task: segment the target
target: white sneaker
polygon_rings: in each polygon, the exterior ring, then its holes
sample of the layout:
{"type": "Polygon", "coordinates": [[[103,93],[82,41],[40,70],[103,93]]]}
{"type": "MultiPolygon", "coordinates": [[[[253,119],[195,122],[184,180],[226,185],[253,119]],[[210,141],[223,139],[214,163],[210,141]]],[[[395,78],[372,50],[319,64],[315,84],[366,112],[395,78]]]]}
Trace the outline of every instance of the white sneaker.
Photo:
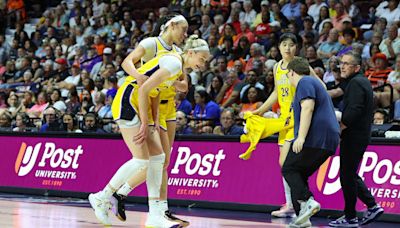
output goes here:
{"type": "Polygon", "coordinates": [[[286,204],[284,204],[279,210],[271,212],[271,215],[275,217],[284,218],[288,218],[288,217],[292,218],[295,217],[295,212],[293,208],[294,207],[290,207],[286,204]]]}
{"type": "Polygon", "coordinates": [[[310,197],[307,202],[302,202],[301,205],[301,209],[299,213],[299,216],[295,219],[293,223],[297,225],[299,225],[306,224],[308,220],[309,222],[310,217],[317,213],[320,209],[320,204],[316,201],[315,201],[313,197],[310,197]]]}
{"type": "Polygon", "coordinates": [[[111,225],[110,219],[109,219],[108,215],[108,211],[111,207],[111,204],[109,200],[105,199],[104,199],[100,196],[101,192],[94,194],[90,194],[88,198],[91,206],[95,211],[95,215],[98,220],[104,225],[108,226],[111,225]]]}
{"type": "Polygon", "coordinates": [[[305,222],[301,224],[296,224],[295,220],[289,224],[289,227],[292,228],[302,228],[311,227],[312,225],[309,219],[305,222]]]}
{"type": "Polygon", "coordinates": [[[161,215],[152,216],[149,214],[148,213],[147,219],[145,225],[146,228],[179,228],[183,226],[180,223],[171,221],[166,218],[163,215],[159,214],[161,215]]]}

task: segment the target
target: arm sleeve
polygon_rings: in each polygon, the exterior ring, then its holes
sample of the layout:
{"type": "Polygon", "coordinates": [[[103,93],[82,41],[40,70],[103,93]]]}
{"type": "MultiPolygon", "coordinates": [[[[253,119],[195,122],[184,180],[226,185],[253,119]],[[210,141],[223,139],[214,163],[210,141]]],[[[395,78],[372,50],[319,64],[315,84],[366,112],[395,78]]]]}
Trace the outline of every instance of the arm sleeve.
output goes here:
{"type": "Polygon", "coordinates": [[[299,101],[306,99],[316,99],[316,90],[312,82],[311,84],[311,80],[305,80],[303,79],[298,85],[296,89],[296,93],[299,99],[299,101]]]}
{"type": "Polygon", "coordinates": [[[352,122],[353,123],[356,122],[358,118],[364,114],[363,112],[364,108],[364,103],[365,99],[364,98],[365,94],[362,88],[361,82],[357,80],[354,80],[354,82],[348,84],[348,91],[351,91],[351,97],[349,94],[347,99],[348,101],[345,108],[342,113],[342,121],[346,126],[350,126],[352,122]]]}
{"type": "Polygon", "coordinates": [[[175,56],[169,55],[165,55],[159,59],[159,64],[160,68],[162,68],[167,69],[170,73],[172,75],[178,74],[181,71],[182,67],[182,62],[175,56]]]}
{"type": "Polygon", "coordinates": [[[146,62],[155,57],[157,50],[157,45],[155,39],[156,38],[150,37],[145,39],[144,39],[138,44],[141,46],[145,49],[145,53],[143,57],[142,57],[145,62],[146,62]]]}

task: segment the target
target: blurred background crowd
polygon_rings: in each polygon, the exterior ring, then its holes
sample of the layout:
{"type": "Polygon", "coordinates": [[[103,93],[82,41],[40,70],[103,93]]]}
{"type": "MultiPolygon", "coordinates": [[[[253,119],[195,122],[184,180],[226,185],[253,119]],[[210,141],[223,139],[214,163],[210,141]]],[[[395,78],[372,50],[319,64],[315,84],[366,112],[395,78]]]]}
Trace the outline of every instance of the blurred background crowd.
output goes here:
{"type": "MultiPolygon", "coordinates": [[[[204,134],[239,135],[243,133],[242,118],[244,112],[257,109],[268,97],[274,89],[273,65],[281,59],[278,43],[279,36],[286,31],[296,34],[299,42],[298,55],[307,58],[317,74],[326,84],[336,108],[340,111],[343,92],[340,74],[340,56],[349,51],[357,51],[363,58],[363,72],[374,88],[376,108],[374,124],[382,124],[400,120],[400,103],[399,99],[400,83],[400,7],[399,0],[380,1],[324,0],[175,0],[170,1],[160,0],[68,0],[64,1],[46,0],[0,0],[0,11],[3,19],[0,23],[0,131],[30,131],[47,132],[51,131],[119,133],[118,126],[112,121],[111,104],[118,88],[127,76],[121,67],[121,63],[128,53],[134,49],[142,39],[151,36],[159,18],[175,12],[184,15],[190,23],[189,34],[197,34],[208,41],[212,55],[204,70],[189,72],[189,91],[176,95],[178,134],[204,134]]],[[[275,105],[265,116],[276,119],[279,115],[279,106],[275,105]]]]}

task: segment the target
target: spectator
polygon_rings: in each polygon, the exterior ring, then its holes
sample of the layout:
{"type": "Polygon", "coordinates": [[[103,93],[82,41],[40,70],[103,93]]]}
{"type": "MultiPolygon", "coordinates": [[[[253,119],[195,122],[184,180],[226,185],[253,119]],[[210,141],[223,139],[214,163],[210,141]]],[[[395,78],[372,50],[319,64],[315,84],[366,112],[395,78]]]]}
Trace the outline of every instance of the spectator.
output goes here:
{"type": "Polygon", "coordinates": [[[364,61],[371,58],[370,51],[372,45],[377,45],[379,46],[382,41],[383,37],[381,33],[377,32],[374,32],[372,35],[371,41],[366,43],[364,46],[363,50],[362,57],[364,61]]]}
{"type": "Polygon", "coordinates": [[[321,67],[319,68],[325,69],[325,67],[322,61],[317,55],[317,49],[312,45],[308,47],[307,46],[306,53],[306,57],[309,63],[312,68],[321,67]]]}
{"type": "Polygon", "coordinates": [[[335,55],[343,48],[341,44],[338,41],[338,31],[335,29],[331,29],[329,33],[328,39],[327,41],[322,43],[317,52],[319,58],[326,64],[331,57],[335,55]]]}
{"type": "Polygon", "coordinates": [[[385,54],[389,61],[394,59],[396,56],[396,55],[400,53],[400,37],[398,37],[398,27],[397,25],[393,25],[389,27],[388,34],[388,38],[384,39],[379,46],[380,51],[384,54],[385,54]]]}
{"type": "Polygon", "coordinates": [[[234,70],[230,70],[229,73],[228,77],[224,80],[224,83],[216,98],[215,97],[215,102],[222,105],[220,106],[224,108],[228,107],[237,101],[241,87],[239,84],[240,80],[238,79],[238,75],[236,71],[234,70]]]}
{"type": "Polygon", "coordinates": [[[60,122],[57,112],[57,111],[54,107],[50,106],[49,107],[45,109],[43,115],[43,119],[44,125],[41,126],[40,131],[41,132],[54,132],[63,131],[63,126],[60,122]]]}
{"type": "Polygon", "coordinates": [[[192,134],[192,129],[187,125],[188,121],[185,113],[181,111],[177,111],[176,116],[176,134],[184,134],[182,135],[188,134],[192,134]]]}
{"type": "Polygon", "coordinates": [[[367,69],[369,70],[365,72],[365,76],[368,77],[369,81],[370,81],[372,86],[374,87],[382,85],[386,83],[389,73],[393,70],[389,67],[388,66],[388,62],[386,57],[385,54],[381,53],[376,53],[372,58],[373,64],[374,62],[375,67],[373,68],[367,69]]]}
{"type": "Polygon", "coordinates": [[[229,109],[224,109],[221,114],[220,123],[221,121],[221,126],[216,126],[213,131],[213,134],[222,135],[234,135],[238,136],[242,134],[244,134],[243,127],[241,127],[235,124],[235,120],[233,111],[229,109]]]}
{"type": "Polygon", "coordinates": [[[241,22],[247,22],[249,24],[253,23],[253,22],[256,18],[257,13],[256,12],[253,8],[252,2],[250,0],[246,0],[243,2],[243,6],[244,12],[241,12],[239,17],[241,22]]]}
{"type": "Polygon", "coordinates": [[[94,105],[93,100],[94,100],[93,98],[95,94],[96,93],[100,91],[94,91],[92,96],[91,92],[85,89],[84,89],[81,94],[81,105],[80,112],[81,114],[85,114],[89,112],[94,105]]]}
{"type": "Polygon", "coordinates": [[[387,7],[386,7],[381,10],[377,11],[375,16],[380,17],[382,17],[386,19],[389,26],[396,24],[396,22],[399,22],[400,14],[400,8],[398,7],[399,3],[399,1],[397,0],[389,0],[388,3],[387,7]]]}
{"type": "Polygon", "coordinates": [[[263,65],[266,59],[262,54],[262,47],[261,45],[257,43],[253,43],[250,47],[250,58],[247,62],[245,69],[245,73],[250,70],[253,69],[254,69],[254,62],[257,60],[261,61],[261,62],[263,65]]]}
{"type": "Polygon", "coordinates": [[[350,20],[351,22],[351,19],[347,13],[346,12],[344,6],[342,2],[339,2],[335,4],[335,6],[336,16],[331,16],[332,18],[332,23],[335,29],[339,31],[339,32],[343,31],[343,21],[346,20],[350,20]]]}
{"type": "Polygon", "coordinates": [[[362,24],[359,23],[363,23],[360,21],[362,20],[360,10],[353,2],[353,0],[343,0],[343,5],[346,11],[353,22],[353,24],[357,25],[357,26],[362,24]]]}
{"type": "Polygon", "coordinates": [[[265,76],[261,82],[264,86],[264,93],[266,97],[269,97],[270,95],[274,90],[275,85],[274,80],[274,75],[272,67],[271,69],[267,70],[264,75],[265,76]]]}
{"type": "Polygon", "coordinates": [[[189,126],[194,130],[192,131],[199,134],[206,133],[211,133],[214,126],[219,124],[220,113],[220,109],[218,105],[211,100],[209,96],[205,90],[200,90],[196,92],[194,97],[196,105],[195,104],[193,115],[193,120],[189,121],[189,126]]]}
{"type": "Polygon", "coordinates": [[[217,74],[223,78],[224,79],[228,78],[227,77],[229,72],[228,73],[227,64],[227,58],[224,56],[219,56],[217,59],[217,67],[216,71],[217,70],[216,74],[217,74]]]}
{"type": "MultiPolygon", "coordinates": [[[[333,25],[330,19],[326,20],[325,20],[318,26],[320,27],[317,27],[319,32],[319,36],[318,40],[317,45],[318,46],[322,43],[327,41],[329,36],[329,32],[333,27],[333,25]]],[[[322,10],[324,8],[323,6],[322,10]]]]}
{"type": "Polygon", "coordinates": [[[112,56],[112,49],[108,47],[106,48],[104,48],[103,57],[103,61],[101,62],[96,63],[93,67],[90,74],[92,79],[94,79],[94,81],[97,77],[101,77],[102,72],[104,72],[106,68],[106,65],[110,63],[113,63],[112,56]]]}
{"type": "Polygon", "coordinates": [[[271,3],[271,7],[273,15],[274,21],[276,21],[280,23],[281,27],[287,27],[288,23],[289,25],[289,20],[287,18],[282,12],[279,4],[277,3],[271,3]]]}
{"type": "Polygon", "coordinates": [[[1,112],[0,110],[0,131],[10,131],[12,130],[11,126],[12,118],[11,114],[6,110],[2,110],[1,112]]]}
{"type": "Polygon", "coordinates": [[[387,81],[393,85],[395,89],[399,91],[400,89],[400,54],[398,54],[396,60],[395,65],[395,69],[392,71],[390,73],[387,81]]]}
{"type": "MultiPolygon", "coordinates": [[[[314,18],[312,19],[317,22],[320,18],[321,20],[321,8],[326,7],[324,8],[328,9],[326,3],[321,0],[315,0],[315,3],[311,5],[308,9],[308,15],[309,15],[314,18]]],[[[329,19],[329,15],[328,13],[328,17],[329,19]]]]}
{"type": "Polygon", "coordinates": [[[281,11],[285,17],[289,20],[295,20],[300,17],[300,7],[301,3],[296,0],[289,0],[291,1],[283,6],[281,11]]]}
{"type": "Polygon", "coordinates": [[[13,83],[14,81],[14,76],[16,72],[15,65],[14,61],[8,60],[6,63],[6,70],[3,74],[4,81],[7,83],[13,83]]]}
{"type": "Polygon", "coordinates": [[[59,58],[55,60],[56,65],[55,68],[54,78],[52,78],[48,81],[53,82],[59,82],[65,80],[69,75],[68,68],[67,70],[68,64],[68,63],[66,59],[62,58],[59,58]]]}
{"type": "Polygon", "coordinates": [[[19,111],[20,112],[22,108],[22,104],[20,102],[18,97],[15,93],[11,93],[8,99],[8,102],[9,106],[7,110],[13,119],[19,111]]]}
{"type": "Polygon", "coordinates": [[[65,125],[65,129],[67,132],[82,133],[82,130],[79,129],[77,122],[78,122],[74,114],[72,113],[65,113],[63,116],[63,124],[65,125]]]}
{"type": "Polygon", "coordinates": [[[85,114],[83,119],[84,123],[83,130],[84,133],[105,133],[105,131],[99,127],[99,121],[97,115],[94,113],[89,113],[85,114]]]}
{"type": "Polygon", "coordinates": [[[69,90],[73,88],[74,87],[78,86],[81,77],[80,76],[80,69],[79,65],[75,63],[72,67],[71,70],[71,75],[65,78],[66,79],[56,84],[57,87],[61,89],[62,97],[68,97],[69,90]]]}
{"type": "Polygon", "coordinates": [[[246,99],[242,99],[242,103],[238,105],[235,109],[239,114],[240,117],[243,118],[244,112],[249,111],[254,111],[260,107],[263,103],[262,101],[265,100],[265,95],[263,94],[263,90],[260,89],[254,86],[250,86],[244,96],[246,96],[246,99]]]}
{"type": "Polygon", "coordinates": [[[66,112],[70,112],[76,115],[80,110],[81,109],[81,105],[79,101],[78,92],[77,94],[76,88],[72,88],[70,91],[68,98],[68,100],[66,102],[67,109],[66,112]]]}
{"type": "Polygon", "coordinates": [[[266,56],[267,60],[268,59],[265,64],[267,64],[267,61],[270,60],[276,60],[274,61],[279,62],[282,58],[282,57],[277,46],[272,46],[266,56]]]}
{"type": "Polygon", "coordinates": [[[270,6],[270,4],[268,0],[264,0],[260,2],[261,12],[257,14],[255,20],[252,22],[251,27],[252,29],[256,27],[256,26],[262,22],[262,15],[266,13],[270,14],[270,22],[274,21],[274,17],[272,12],[270,10],[269,4],[270,6]]]}
{"type": "Polygon", "coordinates": [[[250,44],[254,43],[255,41],[255,36],[253,32],[249,29],[249,25],[247,22],[243,22],[242,20],[241,25],[241,33],[239,33],[236,37],[234,41],[234,46],[235,48],[239,46],[240,42],[246,40],[241,38],[245,37],[247,38],[247,43],[250,44]]]}
{"type": "MultiPolygon", "coordinates": [[[[224,31],[218,42],[218,45],[223,45],[224,41],[226,38],[227,37],[231,37],[233,41],[234,40],[236,39],[236,35],[237,33],[234,28],[232,24],[225,24],[224,29],[224,31]]],[[[240,22],[239,24],[239,29],[240,27],[240,22]]]]}
{"type": "Polygon", "coordinates": [[[184,112],[186,115],[190,115],[193,109],[191,104],[186,98],[186,94],[181,92],[177,92],[176,94],[175,101],[177,109],[178,110],[184,112]]]}
{"type": "Polygon", "coordinates": [[[199,29],[200,30],[202,34],[201,38],[205,40],[207,40],[210,35],[211,26],[212,24],[209,15],[203,15],[202,18],[202,24],[199,29]]]}
{"type": "Polygon", "coordinates": [[[15,123],[15,128],[12,129],[13,132],[24,132],[28,131],[27,126],[28,128],[29,120],[29,116],[25,113],[21,113],[21,112],[16,114],[15,123]]]}
{"type": "MultiPolygon", "coordinates": [[[[210,96],[211,100],[215,101],[217,96],[219,93],[221,89],[223,84],[223,80],[221,76],[217,75],[215,75],[212,79],[212,80],[210,84],[207,88],[207,92],[210,96]]],[[[186,111],[185,113],[187,114],[186,111]]]]}
{"type": "MultiPolygon", "coordinates": [[[[100,92],[95,92],[94,101],[95,101],[95,105],[94,105],[89,108],[89,112],[94,113],[100,118],[111,118],[110,106],[106,106],[106,95],[100,92]]],[[[85,97],[86,99],[86,96],[85,97]]]]}
{"type": "Polygon", "coordinates": [[[305,17],[303,23],[303,27],[304,27],[302,31],[300,31],[299,35],[302,36],[303,40],[307,37],[305,36],[310,33],[313,34],[313,43],[314,45],[317,40],[318,36],[318,32],[313,28],[314,23],[314,19],[310,16],[306,16],[308,17],[305,17]]]}
{"type": "Polygon", "coordinates": [[[34,101],[33,103],[34,97],[34,93],[31,91],[25,91],[24,93],[24,97],[21,102],[23,106],[22,109],[22,111],[24,111],[28,109],[29,109],[35,105],[34,101]]]}
{"type": "Polygon", "coordinates": [[[37,97],[37,103],[27,110],[27,114],[31,117],[42,117],[43,113],[43,112],[47,107],[49,103],[48,102],[48,97],[46,92],[43,91],[39,93],[37,97]]]}
{"type": "Polygon", "coordinates": [[[272,32],[269,23],[270,25],[270,16],[269,12],[264,12],[266,13],[262,14],[262,20],[255,28],[254,34],[255,32],[257,42],[265,46],[268,46],[268,48],[270,44],[268,39],[271,32],[272,32]]]}
{"type": "Polygon", "coordinates": [[[41,79],[42,79],[44,74],[43,67],[40,65],[39,60],[34,58],[33,60],[32,58],[31,68],[31,72],[32,70],[33,77],[32,81],[38,83],[39,83],[41,79]]]}
{"type": "Polygon", "coordinates": [[[238,40],[238,44],[234,49],[234,60],[238,60],[241,59],[244,61],[249,59],[250,57],[250,53],[249,55],[250,49],[250,43],[247,37],[248,36],[243,36],[238,40]]]}
{"type": "MultiPolygon", "coordinates": [[[[247,96],[248,91],[250,88],[251,87],[255,87],[260,90],[258,91],[262,91],[264,90],[264,86],[262,83],[258,82],[258,75],[256,70],[249,70],[247,74],[245,80],[245,82],[240,85],[237,86],[241,88],[239,91],[239,97],[240,101],[244,103],[248,103],[247,96]]],[[[263,100],[267,97],[264,96],[266,95],[261,92],[260,93],[260,99],[263,100]]]]}
{"type": "Polygon", "coordinates": [[[388,121],[387,122],[388,116],[388,114],[386,110],[382,109],[377,109],[376,111],[375,109],[373,120],[373,124],[378,125],[386,124],[388,121]]]}
{"type": "Polygon", "coordinates": [[[17,71],[14,76],[14,81],[12,82],[16,83],[18,82],[22,82],[24,81],[24,77],[23,77],[25,72],[29,70],[30,70],[30,64],[31,66],[30,58],[26,56],[22,58],[21,59],[21,65],[18,67],[16,64],[17,71]]]}
{"type": "Polygon", "coordinates": [[[229,18],[227,22],[224,26],[224,34],[228,35],[233,36],[239,33],[241,33],[240,22],[239,15],[239,11],[232,9],[230,18],[229,18]],[[228,31],[226,31],[226,27],[229,26],[230,28],[230,30],[228,31]],[[227,33],[228,32],[229,32],[231,33],[227,33]]]}

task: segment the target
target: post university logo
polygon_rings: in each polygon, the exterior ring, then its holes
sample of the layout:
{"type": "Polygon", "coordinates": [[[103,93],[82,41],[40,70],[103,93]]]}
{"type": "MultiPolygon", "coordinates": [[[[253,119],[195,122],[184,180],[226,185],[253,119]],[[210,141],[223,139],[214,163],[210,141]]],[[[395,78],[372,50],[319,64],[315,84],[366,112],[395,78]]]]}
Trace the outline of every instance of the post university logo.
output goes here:
{"type": "Polygon", "coordinates": [[[51,142],[42,143],[38,143],[32,146],[28,146],[24,141],[21,146],[15,162],[15,172],[18,176],[22,177],[28,175],[36,167],[35,177],[55,178],[62,179],[76,179],[76,173],[74,172],[66,171],[71,169],[76,170],[79,166],[79,158],[83,153],[82,146],[78,145],[76,149],[66,149],[65,151],[61,148],[57,148],[56,144],[51,142]],[[39,156],[41,154],[40,162],[37,163],[39,156]]]}
{"type": "MultiPolygon", "coordinates": [[[[358,175],[363,179],[368,176],[368,180],[373,180],[367,184],[372,195],[384,198],[400,198],[400,192],[399,188],[400,182],[400,160],[392,160],[379,158],[378,153],[371,151],[365,151],[358,173],[358,175]]],[[[320,168],[318,172],[316,181],[317,189],[325,195],[331,195],[336,193],[341,189],[340,178],[340,156],[335,156],[329,158],[320,168]]]]}

